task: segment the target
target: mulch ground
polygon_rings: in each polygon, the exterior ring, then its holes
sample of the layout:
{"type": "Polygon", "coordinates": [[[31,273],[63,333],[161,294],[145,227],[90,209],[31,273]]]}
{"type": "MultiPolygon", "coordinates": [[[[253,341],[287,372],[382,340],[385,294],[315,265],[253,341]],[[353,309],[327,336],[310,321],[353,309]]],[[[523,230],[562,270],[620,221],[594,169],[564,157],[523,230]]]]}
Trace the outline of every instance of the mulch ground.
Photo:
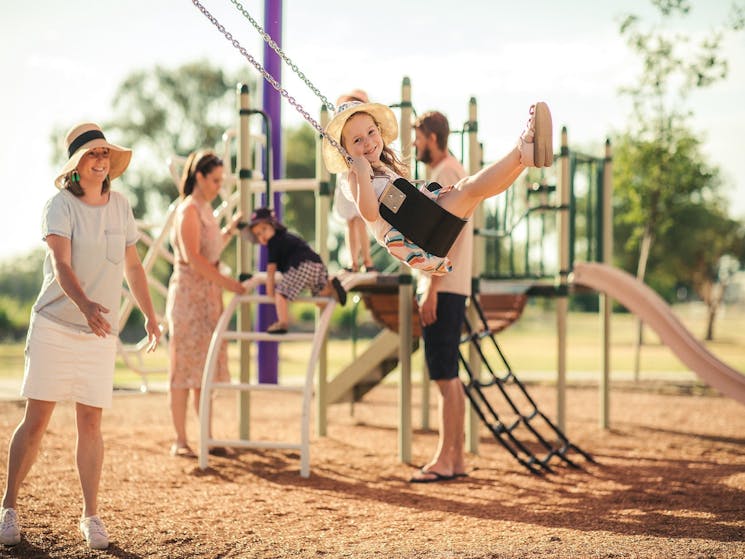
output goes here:
{"type": "MultiPolygon", "coordinates": [[[[732,400],[671,385],[644,385],[640,387],[616,386],[612,394],[612,429],[598,428],[598,391],[592,386],[572,386],[568,392],[567,436],[595,457],[594,465],[573,454],[582,469],[557,464],[553,474],[535,476],[520,465],[483,429],[479,455],[469,455],[469,477],[448,482],[422,485],[407,483],[414,466],[400,463],[397,452],[397,394],[395,386],[379,386],[351,411],[349,405],[335,405],[329,411],[329,437],[312,437],[310,479],[300,478],[298,452],[273,450],[240,450],[228,457],[210,458],[210,467],[202,472],[194,460],[168,456],[172,433],[165,394],[119,395],[104,416],[105,458],[99,509],[113,541],[108,551],[90,552],[76,530],[82,500],[74,463],[75,428],[72,404],[58,405],[40,455],[22,489],[18,509],[23,529],[23,541],[17,547],[0,549],[1,557],[73,558],[90,556],[189,558],[347,558],[745,558],[745,407],[732,400]]],[[[299,398],[267,394],[252,397],[252,434],[258,438],[297,440],[299,398]]],[[[236,396],[224,393],[217,398],[215,429],[217,434],[236,434],[236,396]]],[[[0,404],[0,439],[7,441],[22,414],[22,402],[4,402],[0,404]]],[[[415,431],[413,451],[414,464],[425,463],[436,444],[436,432],[415,431]]],[[[532,384],[528,391],[550,417],[555,413],[555,388],[532,384]]],[[[197,427],[192,413],[191,434],[196,439],[197,427]]]]}

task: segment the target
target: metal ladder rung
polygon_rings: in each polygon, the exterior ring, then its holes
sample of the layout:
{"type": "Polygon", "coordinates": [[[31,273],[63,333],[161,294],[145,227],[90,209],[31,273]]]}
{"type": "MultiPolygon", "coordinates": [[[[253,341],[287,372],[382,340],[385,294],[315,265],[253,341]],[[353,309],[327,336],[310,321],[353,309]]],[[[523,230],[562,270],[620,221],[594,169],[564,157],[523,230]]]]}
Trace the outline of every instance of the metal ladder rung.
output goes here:
{"type": "Polygon", "coordinates": [[[222,382],[214,382],[210,386],[215,389],[220,389],[246,391],[284,392],[292,392],[302,394],[305,390],[304,386],[273,385],[269,384],[244,383],[222,382]]]}
{"type": "Polygon", "coordinates": [[[278,342],[287,341],[311,341],[314,339],[315,333],[296,333],[274,334],[263,332],[248,332],[226,331],[221,338],[228,340],[268,341],[278,342]]]}
{"type": "Polygon", "coordinates": [[[466,318],[466,334],[461,337],[461,343],[468,343],[475,347],[481,363],[485,364],[490,376],[487,381],[474,375],[468,361],[459,350],[459,359],[470,379],[463,382],[463,387],[477,415],[493,434],[496,440],[506,448],[519,463],[533,473],[554,472],[549,463],[554,455],[572,467],[580,467],[565,455],[572,450],[577,452],[590,461],[594,461],[591,456],[569,441],[566,437],[535,404],[524,386],[515,375],[489,327],[488,322],[477,298],[472,295],[471,301],[480,319],[482,328],[476,330],[466,318]],[[512,413],[517,414],[517,418],[506,425],[481,389],[490,387],[498,388],[497,394],[509,405],[512,413]],[[498,376],[481,347],[481,340],[490,338],[507,372],[503,378],[498,376]],[[523,442],[512,434],[521,425],[525,426],[527,433],[548,452],[540,458],[523,442]],[[503,388],[511,378],[532,407],[528,413],[524,413],[519,409],[513,397],[503,388]],[[557,443],[550,443],[531,421],[539,416],[545,423],[560,439],[557,443]]]}
{"type": "MultiPolygon", "coordinates": [[[[313,333],[291,333],[282,335],[251,332],[240,332],[229,330],[228,326],[233,314],[242,303],[274,300],[268,297],[249,294],[234,296],[226,306],[221,315],[213,332],[204,368],[199,412],[200,420],[200,435],[199,467],[203,470],[207,468],[209,458],[208,445],[245,448],[295,449],[300,453],[300,476],[307,478],[310,474],[310,408],[314,390],[314,377],[325,342],[330,320],[336,304],[332,298],[306,298],[311,301],[324,303],[313,333]],[[209,436],[209,420],[211,416],[212,404],[211,392],[220,389],[247,391],[258,391],[291,392],[301,395],[302,401],[300,408],[300,443],[261,441],[233,440],[220,441],[209,436]],[[308,340],[312,341],[303,386],[266,385],[247,382],[214,382],[213,378],[221,346],[226,339],[235,339],[257,341],[289,341],[308,340]]],[[[245,282],[246,289],[251,290],[266,280],[265,274],[261,273],[254,276],[245,282]]]]}
{"type": "Polygon", "coordinates": [[[207,443],[207,447],[222,446],[238,448],[252,448],[275,449],[302,450],[302,444],[298,443],[281,442],[273,441],[257,441],[234,439],[209,439],[207,443]]]}

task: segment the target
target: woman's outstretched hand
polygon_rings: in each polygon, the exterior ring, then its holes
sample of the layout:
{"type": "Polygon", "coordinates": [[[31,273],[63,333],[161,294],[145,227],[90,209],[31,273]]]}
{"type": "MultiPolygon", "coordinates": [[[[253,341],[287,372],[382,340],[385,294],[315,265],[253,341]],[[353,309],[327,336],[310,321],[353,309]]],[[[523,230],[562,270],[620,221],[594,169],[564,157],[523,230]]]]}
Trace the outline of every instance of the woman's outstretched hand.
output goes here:
{"type": "Polygon", "coordinates": [[[111,324],[104,318],[103,314],[108,313],[110,310],[94,301],[88,300],[79,307],[85,317],[88,324],[91,329],[92,333],[99,337],[105,338],[111,331],[111,324]]]}
{"type": "Polygon", "coordinates": [[[227,276],[223,276],[224,280],[224,288],[234,293],[241,295],[246,292],[246,287],[239,281],[227,276]]]}

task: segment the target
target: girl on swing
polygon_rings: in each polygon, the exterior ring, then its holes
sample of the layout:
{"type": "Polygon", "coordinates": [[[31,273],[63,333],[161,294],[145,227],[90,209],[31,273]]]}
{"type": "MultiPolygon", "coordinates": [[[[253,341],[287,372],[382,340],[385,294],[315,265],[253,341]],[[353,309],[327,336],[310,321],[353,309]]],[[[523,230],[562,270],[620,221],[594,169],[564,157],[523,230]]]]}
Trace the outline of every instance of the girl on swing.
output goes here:
{"type": "MultiPolygon", "coordinates": [[[[398,126],[394,113],[385,104],[353,102],[340,105],[334,117],[326,128],[326,134],[346,149],[352,159],[351,165],[325,136],[323,142],[323,157],[328,170],[333,173],[349,172],[349,198],[353,200],[379,243],[393,256],[413,268],[435,275],[444,275],[452,270],[449,258],[430,254],[412,242],[382,218],[379,209],[379,199],[390,182],[408,175],[408,170],[388,145],[398,134],[398,126]]],[[[550,167],[553,161],[551,116],[547,105],[542,101],[531,106],[529,120],[515,147],[503,158],[453,185],[447,185],[431,192],[425,188],[422,192],[451,214],[464,220],[469,218],[479,203],[506,190],[526,167],[550,167]]],[[[410,216],[413,221],[421,216],[410,216]]]]}

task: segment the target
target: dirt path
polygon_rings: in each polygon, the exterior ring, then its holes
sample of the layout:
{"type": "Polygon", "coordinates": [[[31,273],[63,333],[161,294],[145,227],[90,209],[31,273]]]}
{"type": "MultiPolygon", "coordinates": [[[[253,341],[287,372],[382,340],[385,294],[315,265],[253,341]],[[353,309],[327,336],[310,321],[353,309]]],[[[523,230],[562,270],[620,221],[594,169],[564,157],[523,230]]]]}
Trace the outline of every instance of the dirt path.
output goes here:
{"type": "MultiPolygon", "coordinates": [[[[350,415],[347,404],[331,408],[328,438],[312,438],[310,479],[300,478],[298,454],[284,451],[240,451],[227,458],[212,458],[208,471],[200,472],[194,460],[167,456],[171,435],[166,395],[119,395],[105,417],[106,454],[99,510],[113,539],[109,551],[90,554],[76,531],[81,499],[74,463],[74,418],[71,404],[58,405],[38,461],[23,488],[19,508],[24,540],[17,547],[0,549],[0,557],[74,558],[95,556],[191,558],[246,557],[269,558],[471,558],[745,558],[745,406],[713,395],[690,395],[668,386],[666,391],[615,389],[613,395],[613,430],[601,431],[597,426],[597,389],[573,386],[568,393],[568,437],[598,460],[579,471],[559,465],[555,474],[539,477],[528,473],[484,432],[479,456],[469,456],[470,477],[437,484],[414,485],[406,482],[414,467],[397,462],[396,391],[393,387],[376,388],[350,415]]],[[[299,401],[287,396],[263,396],[252,401],[253,433],[296,440],[299,401]]],[[[232,394],[218,397],[215,433],[235,435],[236,407],[232,394]]],[[[0,435],[4,464],[8,438],[22,414],[21,403],[0,402],[0,435]]],[[[416,432],[414,440],[414,463],[425,463],[437,440],[434,432],[416,432]]],[[[554,388],[538,385],[529,388],[541,408],[551,415],[554,409],[554,388]]],[[[196,422],[189,428],[196,437],[196,422]]]]}

